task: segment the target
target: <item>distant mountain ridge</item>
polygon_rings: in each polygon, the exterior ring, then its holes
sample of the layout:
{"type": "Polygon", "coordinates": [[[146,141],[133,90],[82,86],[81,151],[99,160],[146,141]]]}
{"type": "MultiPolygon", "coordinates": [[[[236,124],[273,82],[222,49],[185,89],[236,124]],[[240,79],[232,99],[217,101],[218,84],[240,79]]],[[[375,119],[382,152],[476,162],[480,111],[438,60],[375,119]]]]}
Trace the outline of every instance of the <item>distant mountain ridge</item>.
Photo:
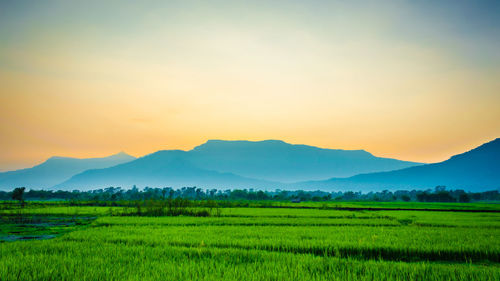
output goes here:
{"type": "Polygon", "coordinates": [[[392,159],[376,157],[364,150],[342,150],[326,149],[303,145],[294,145],[276,140],[256,141],[234,141],[211,140],[189,151],[171,150],[159,151],[141,158],[129,163],[106,169],[87,171],[73,177],[69,180],[56,186],[56,188],[75,188],[113,186],[129,187],[134,184],[140,186],[170,186],[177,187],[197,185],[201,187],[220,188],[275,188],[287,186],[283,181],[292,182],[305,179],[324,179],[336,175],[343,176],[365,172],[390,170],[412,166],[420,164],[392,159]]]}
{"type": "Polygon", "coordinates": [[[443,185],[449,188],[469,190],[470,191],[482,191],[500,189],[500,137],[476,148],[464,153],[453,156],[447,160],[439,163],[422,165],[393,171],[362,174],[347,178],[334,178],[323,181],[311,181],[294,184],[293,188],[302,188],[346,190],[359,190],[364,191],[389,189],[387,190],[404,189],[419,189],[432,188],[438,185],[443,185]]]}
{"type": "Polygon", "coordinates": [[[288,182],[317,179],[327,179],[333,177],[345,177],[369,172],[394,170],[422,164],[386,158],[376,157],[363,150],[328,149],[298,144],[291,144],[278,140],[252,141],[236,141],[211,140],[189,151],[189,160],[198,167],[237,174],[243,176],[271,181],[288,182]]]}
{"type": "Polygon", "coordinates": [[[9,172],[0,173],[0,188],[9,189],[19,186],[25,186],[29,188],[76,189],[82,190],[118,186],[128,188],[132,186],[171,187],[197,186],[203,188],[231,189],[238,188],[277,189],[307,189],[364,191],[433,188],[438,185],[444,185],[450,188],[477,191],[500,189],[500,138],[464,153],[453,156],[443,162],[432,164],[424,164],[377,157],[363,150],[344,150],[326,149],[304,145],[295,145],[275,140],[253,142],[249,141],[233,141],[211,140],[189,151],[175,150],[162,150],[137,159],[123,153],[104,158],[82,159],[59,157],[52,157],[43,163],[32,168],[9,172]]]}
{"type": "Polygon", "coordinates": [[[195,166],[186,159],[188,152],[179,150],[164,150],[148,155],[127,163],[104,169],[98,169],[88,170],[82,173],[76,175],[67,181],[55,186],[54,188],[61,189],[77,188],[82,190],[87,189],[101,188],[111,186],[117,186],[129,188],[135,185],[142,187],[146,186],[153,187],[173,187],[178,188],[186,186],[197,186],[207,188],[249,188],[278,186],[274,183],[242,177],[231,173],[223,173],[215,171],[203,169],[195,166]]]}
{"type": "Polygon", "coordinates": [[[101,158],[90,158],[84,159],[65,157],[55,156],[48,159],[44,162],[31,168],[22,169],[13,171],[4,172],[0,173],[0,189],[12,189],[16,187],[23,187],[40,189],[43,188],[51,188],[55,185],[64,181],[77,174],[89,169],[101,168],[105,168],[131,161],[137,159],[121,151],[120,153],[101,158]]]}

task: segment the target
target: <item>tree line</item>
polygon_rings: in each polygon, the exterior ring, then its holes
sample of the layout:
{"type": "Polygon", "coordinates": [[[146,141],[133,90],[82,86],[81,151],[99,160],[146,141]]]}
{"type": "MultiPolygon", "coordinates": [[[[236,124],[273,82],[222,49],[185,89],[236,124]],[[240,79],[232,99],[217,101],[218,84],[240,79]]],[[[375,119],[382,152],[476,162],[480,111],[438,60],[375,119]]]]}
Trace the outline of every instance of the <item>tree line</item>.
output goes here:
{"type": "Polygon", "coordinates": [[[120,187],[111,187],[86,191],[75,190],[71,191],[33,190],[26,191],[22,188],[17,188],[11,191],[0,191],[0,200],[17,200],[21,202],[25,200],[61,200],[84,201],[123,201],[176,199],[175,198],[194,200],[239,201],[243,200],[260,201],[289,201],[293,202],[310,201],[373,201],[390,202],[395,201],[418,202],[460,202],[489,201],[500,201],[500,195],[498,190],[479,192],[467,192],[463,190],[448,190],[443,186],[438,186],[434,189],[422,190],[407,190],[391,191],[385,190],[378,192],[355,192],[351,191],[343,192],[310,191],[298,190],[293,191],[281,190],[268,191],[249,189],[228,189],[224,190],[212,189],[203,189],[196,187],[186,187],[175,189],[170,187],[160,188],[153,188],[147,187],[140,189],[135,186],[130,189],[124,189],[120,187]]]}

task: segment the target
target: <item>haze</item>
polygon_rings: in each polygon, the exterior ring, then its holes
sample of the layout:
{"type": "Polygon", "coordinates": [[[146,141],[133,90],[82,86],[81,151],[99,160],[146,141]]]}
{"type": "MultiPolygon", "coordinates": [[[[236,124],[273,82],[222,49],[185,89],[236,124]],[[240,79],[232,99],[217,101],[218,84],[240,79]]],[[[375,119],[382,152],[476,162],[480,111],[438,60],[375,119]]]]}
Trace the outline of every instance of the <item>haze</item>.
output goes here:
{"type": "Polygon", "coordinates": [[[364,149],[376,155],[417,162],[438,162],[500,136],[500,3],[496,1],[286,1],[184,1],[0,1],[0,170],[9,170],[36,164],[53,155],[92,157],[112,154],[122,150],[138,157],[162,149],[189,149],[210,139],[275,139],[329,148],[364,149]]]}

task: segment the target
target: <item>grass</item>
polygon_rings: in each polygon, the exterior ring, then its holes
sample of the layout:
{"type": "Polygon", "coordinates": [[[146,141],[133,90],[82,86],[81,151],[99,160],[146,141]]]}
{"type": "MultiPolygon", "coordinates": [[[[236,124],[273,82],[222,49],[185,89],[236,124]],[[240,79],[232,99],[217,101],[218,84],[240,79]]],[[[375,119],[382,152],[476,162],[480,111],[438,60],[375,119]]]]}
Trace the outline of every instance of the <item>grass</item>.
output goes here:
{"type": "MultiPolygon", "coordinates": [[[[500,212],[454,212],[371,210],[351,211],[326,208],[321,204],[305,202],[297,204],[284,204],[287,208],[267,208],[257,207],[221,209],[220,216],[202,217],[183,216],[169,217],[153,217],[121,216],[124,207],[86,207],[60,206],[52,204],[32,206],[23,211],[23,217],[63,217],[68,220],[92,216],[98,217],[88,225],[70,227],[68,231],[56,232],[53,239],[9,242],[0,243],[0,280],[500,280],[500,212]]],[[[453,209],[495,210],[498,206],[479,206],[475,209],[468,204],[456,204],[444,206],[453,209]]],[[[19,210],[2,210],[0,217],[7,219],[19,215],[19,210]]],[[[17,226],[3,222],[0,237],[6,234],[17,226]]],[[[382,205],[377,204],[362,206],[376,207],[382,205]]],[[[425,206],[420,209],[429,209],[427,202],[425,206]]]]}

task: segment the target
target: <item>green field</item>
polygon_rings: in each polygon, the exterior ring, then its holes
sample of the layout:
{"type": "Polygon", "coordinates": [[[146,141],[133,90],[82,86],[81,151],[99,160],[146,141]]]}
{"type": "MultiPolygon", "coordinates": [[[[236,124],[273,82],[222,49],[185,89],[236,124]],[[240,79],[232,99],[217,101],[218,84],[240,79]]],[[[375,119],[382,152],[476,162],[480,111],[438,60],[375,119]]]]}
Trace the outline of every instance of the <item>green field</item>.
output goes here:
{"type": "Polygon", "coordinates": [[[336,204],[302,203],[298,204],[282,203],[269,206],[251,204],[247,207],[220,208],[218,216],[212,211],[210,217],[193,217],[187,216],[165,217],[122,216],[126,207],[69,206],[53,203],[30,204],[24,209],[5,209],[1,211],[0,250],[0,280],[500,280],[500,216],[498,204],[363,203],[357,202],[336,204]],[[381,208],[384,210],[344,210],[351,208],[381,208]],[[483,210],[480,212],[452,212],[448,210],[483,210]],[[425,210],[385,210],[389,208],[425,210]]]}

